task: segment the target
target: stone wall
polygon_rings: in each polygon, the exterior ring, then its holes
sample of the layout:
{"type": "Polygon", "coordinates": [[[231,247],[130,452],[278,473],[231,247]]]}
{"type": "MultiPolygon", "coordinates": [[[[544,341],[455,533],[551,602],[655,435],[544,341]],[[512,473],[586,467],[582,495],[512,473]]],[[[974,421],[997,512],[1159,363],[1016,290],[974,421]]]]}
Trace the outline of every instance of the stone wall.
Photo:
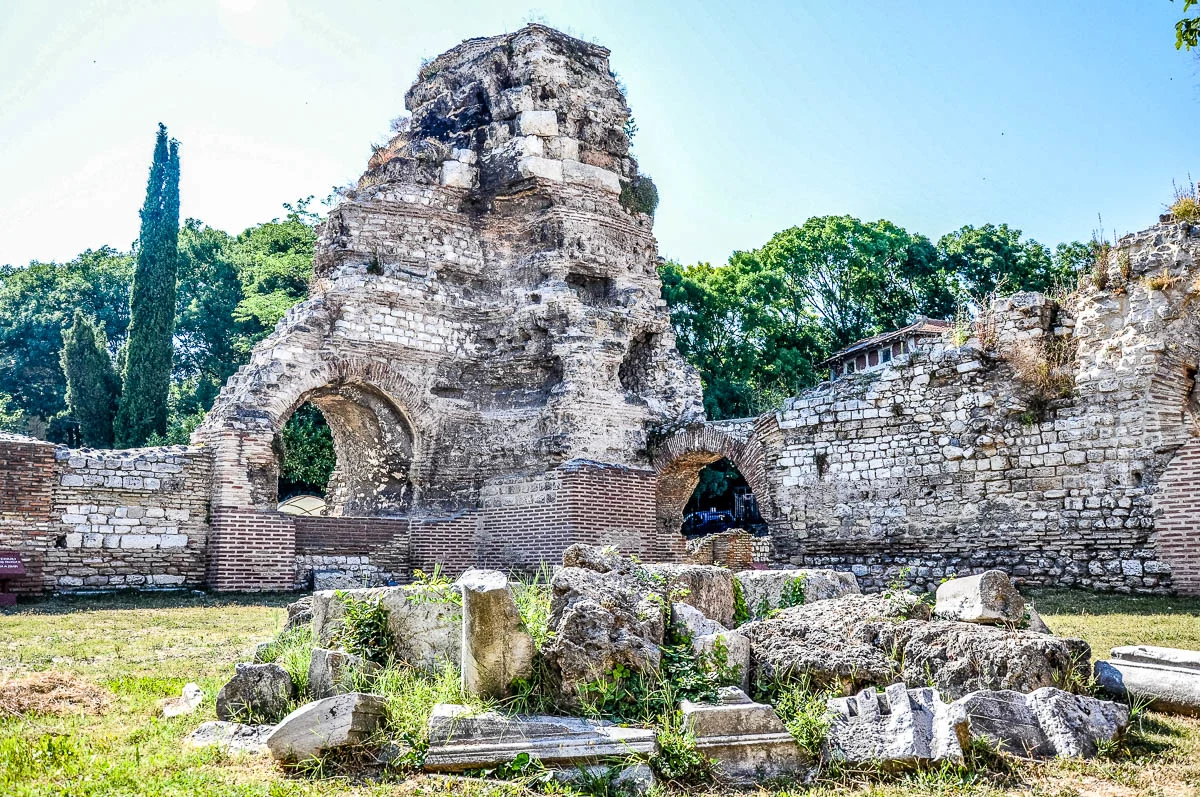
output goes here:
{"type": "MultiPolygon", "coordinates": [[[[1029,583],[1136,592],[1200,591],[1200,547],[1197,543],[1197,478],[1195,377],[1200,349],[1200,321],[1195,300],[1200,297],[1200,227],[1168,221],[1119,241],[1102,276],[1090,279],[1067,307],[1034,293],[1002,300],[984,313],[965,345],[955,346],[950,338],[930,349],[902,357],[881,371],[822,384],[756,420],[747,441],[704,440],[698,447],[732,458],[756,445],[761,452],[738,465],[756,493],[771,531],[775,562],[853,570],[865,587],[883,588],[909,566],[908,583],[929,589],[948,576],[998,567],[1029,583]],[[1060,385],[1038,387],[1037,356],[1063,352],[1060,385]],[[753,476],[762,463],[766,479],[753,476]]],[[[695,458],[697,431],[687,431],[668,441],[658,468],[663,475],[695,458]]]]}
{"type": "Polygon", "coordinates": [[[70,449],[31,439],[6,436],[0,439],[0,548],[20,550],[30,575],[15,587],[27,592],[192,586],[204,585],[208,536],[208,494],[211,483],[210,459],[201,451],[185,447],[148,448],[117,451],[70,449]]]}

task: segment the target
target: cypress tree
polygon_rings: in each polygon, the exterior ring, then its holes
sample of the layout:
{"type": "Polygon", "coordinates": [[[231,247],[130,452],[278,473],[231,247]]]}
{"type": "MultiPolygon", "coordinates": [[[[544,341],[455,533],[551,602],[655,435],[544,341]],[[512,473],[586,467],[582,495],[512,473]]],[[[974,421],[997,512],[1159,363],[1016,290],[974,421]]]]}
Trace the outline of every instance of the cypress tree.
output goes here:
{"type": "Polygon", "coordinates": [[[115,423],[115,442],[120,447],[142,446],[152,433],[165,434],[167,419],[167,403],[171,375],[175,316],[179,221],[179,174],[178,141],[168,140],[166,127],[160,123],[155,146],[145,202],[141,214],[141,230],[131,297],[131,312],[123,375],[123,388],[115,423]]]}
{"type": "Polygon", "coordinates": [[[103,325],[98,325],[80,310],[76,309],[72,325],[63,331],[63,347],[60,355],[61,366],[66,378],[66,400],[70,413],[79,424],[84,445],[101,448],[111,447],[113,442],[114,418],[121,385],[107,349],[107,341],[103,325]]]}

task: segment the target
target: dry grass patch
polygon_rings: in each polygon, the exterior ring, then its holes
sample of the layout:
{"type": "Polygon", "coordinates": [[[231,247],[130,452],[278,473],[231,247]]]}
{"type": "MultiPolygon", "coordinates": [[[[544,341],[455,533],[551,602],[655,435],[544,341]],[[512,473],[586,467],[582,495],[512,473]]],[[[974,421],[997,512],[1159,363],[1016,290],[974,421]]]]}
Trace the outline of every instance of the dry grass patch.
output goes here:
{"type": "Polygon", "coordinates": [[[80,677],[64,673],[51,671],[14,678],[0,679],[0,713],[13,716],[42,715],[98,714],[105,709],[110,699],[110,694],[80,677]]]}

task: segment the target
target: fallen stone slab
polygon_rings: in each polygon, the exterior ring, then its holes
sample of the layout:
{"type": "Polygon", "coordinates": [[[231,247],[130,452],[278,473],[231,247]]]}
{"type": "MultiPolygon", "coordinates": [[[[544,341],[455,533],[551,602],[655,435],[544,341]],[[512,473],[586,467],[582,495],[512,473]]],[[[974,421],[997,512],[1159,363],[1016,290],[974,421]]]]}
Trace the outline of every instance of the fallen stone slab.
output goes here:
{"type": "Polygon", "coordinates": [[[855,696],[827,700],[830,722],[826,745],[829,758],[852,763],[878,762],[893,768],[909,768],[932,762],[961,761],[964,753],[959,739],[966,731],[966,713],[945,703],[934,689],[928,687],[911,689],[902,683],[890,685],[881,696],[873,688],[864,690],[855,696]]]}
{"type": "Polygon", "coordinates": [[[964,712],[967,719],[967,733],[962,743],[983,739],[1010,754],[1031,758],[1089,758],[1096,755],[1101,745],[1117,740],[1128,726],[1130,709],[1124,705],[1087,696],[1072,694],[1053,687],[1045,687],[1026,694],[1008,690],[974,692],[951,703],[951,710],[964,712]]]}
{"type": "Polygon", "coordinates": [[[718,704],[697,703],[685,700],[680,704],[684,728],[694,736],[698,752],[714,760],[723,777],[731,783],[742,785],[795,774],[806,769],[810,763],[771,706],[754,702],[738,687],[725,687],[720,690],[718,704]]]}
{"type": "Polygon", "coordinates": [[[518,754],[525,752],[549,766],[569,766],[596,763],[608,756],[622,756],[651,753],[657,748],[654,730],[624,727],[597,720],[551,716],[507,716],[494,712],[477,713],[469,707],[453,704],[440,704],[434,707],[429,723],[429,746],[423,767],[429,772],[457,772],[470,769],[491,767],[514,760],[518,754]]]}
{"type": "Polygon", "coordinates": [[[158,702],[158,709],[161,716],[165,718],[169,718],[191,714],[202,704],[204,697],[202,689],[196,683],[189,683],[184,686],[180,697],[168,698],[163,699],[158,702]]]}
{"type": "Polygon", "coordinates": [[[318,648],[314,648],[311,655],[308,677],[308,690],[310,698],[318,700],[352,691],[344,686],[345,679],[355,672],[368,673],[380,670],[378,665],[359,656],[340,651],[318,648]]]}
{"type": "Polygon", "coordinates": [[[1013,585],[1007,574],[999,570],[990,570],[977,575],[947,580],[937,588],[934,615],[940,619],[987,624],[1019,624],[1025,619],[1025,601],[1013,585]]]}
{"type": "Polygon", "coordinates": [[[498,699],[511,696],[515,680],[529,678],[533,671],[534,644],[531,634],[526,630],[505,573],[499,571],[470,569],[458,579],[463,601],[461,680],[463,691],[487,698],[498,699]]]}
{"type": "Polygon", "coordinates": [[[1012,689],[1023,692],[1062,683],[1074,676],[1085,678],[1090,671],[1090,647],[1083,641],[1010,628],[949,621],[928,621],[929,608],[907,592],[896,595],[849,595],[783,610],[769,619],[748,623],[736,629],[750,640],[755,679],[808,682],[816,688],[832,688],[849,695],[869,686],[882,688],[902,680],[911,687],[933,685],[945,699],[956,699],[977,690],[1012,689]]]}
{"type": "Polygon", "coordinates": [[[286,713],[289,703],[296,695],[296,689],[288,673],[276,663],[238,663],[236,667],[235,674],[221,689],[216,698],[216,713],[219,719],[227,721],[254,720],[273,722],[286,713]]]}
{"type": "Polygon", "coordinates": [[[222,721],[210,721],[202,724],[184,739],[184,744],[191,747],[217,747],[229,753],[267,754],[265,739],[274,729],[274,725],[251,725],[222,721]]]}
{"type": "Polygon", "coordinates": [[[822,569],[788,568],[787,569],[745,570],[733,574],[740,585],[747,608],[753,616],[761,618],[769,612],[783,607],[785,592],[789,592],[794,596],[797,591],[802,592],[804,604],[841,597],[848,594],[859,594],[861,590],[853,573],[822,569]]]}
{"type": "MultiPolygon", "coordinates": [[[[394,641],[394,653],[397,661],[434,672],[441,670],[447,662],[459,665],[461,653],[462,625],[461,598],[456,586],[409,586],[345,590],[344,594],[358,600],[380,601],[388,616],[388,626],[394,641]]],[[[344,604],[334,591],[314,592],[312,605],[314,640],[318,646],[329,648],[344,616],[344,604]]]]}
{"type": "Polygon", "coordinates": [[[280,761],[293,762],[312,757],[336,748],[361,743],[378,730],[386,713],[385,698],[367,693],[353,692],[316,701],[300,707],[285,717],[265,739],[265,743],[273,758],[280,761]]]}
{"type": "Polygon", "coordinates": [[[1148,701],[1151,708],[1166,713],[1200,716],[1200,651],[1152,646],[1125,646],[1112,649],[1110,660],[1097,662],[1095,666],[1096,677],[1104,691],[1115,698],[1127,701],[1148,701]]]}

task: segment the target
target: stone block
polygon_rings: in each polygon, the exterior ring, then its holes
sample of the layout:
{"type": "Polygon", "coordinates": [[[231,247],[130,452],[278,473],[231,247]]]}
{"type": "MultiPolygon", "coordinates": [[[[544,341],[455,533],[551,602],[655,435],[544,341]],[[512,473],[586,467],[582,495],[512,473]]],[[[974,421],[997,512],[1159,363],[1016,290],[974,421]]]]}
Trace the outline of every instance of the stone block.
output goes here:
{"type": "Polygon", "coordinates": [[[568,717],[532,716],[508,716],[493,712],[476,713],[469,707],[451,704],[438,704],[434,709],[429,722],[429,746],[424,765],[426,771],[453,772],[490,767],[510,761],[523,752],[550,766],[571,766],[595,763],[607,757],[652,753],[656,748],[655,732],[649,729],[628,728],[597,720],[568,717]]]}
{"type": "Polygon", "coordinates": [[[347,676],[354,672],[369,673],[379,669],[379,665],[355,655],[340,651],[336,651],[323,648],[313,648],[308,673],[308,686],[309,696],[315,701],[351,691],[343,685],[347,676]]]}
{"type": "Polygon", "coordinates": [[[1025,601],[1012,584],[1007,574],[998,570],[990,570],[974,576],[952,579],[941,584],[937,589],[934,613],[940,618],[965,622],[990,624],[1019,623],[1024,619],[1025,601]]]}
{"type": "Polygon", "coordinates": [[[442,163],[440,182],[444,186],[457,188],[470,189],[476,185],[479,171],[473,166],[459,160],[447,160],[442,163]]]}
{"type": "Polygon", "coordinates": [[[540,178],[558,182],[563,182],[563,162],[542,157],[529,156],[520,158],[517,164],[517,173],[520,178],[540,178]]]}
{"type": "Polygon", "coordinates": [[[744,785],[767,779],[793,775],[803,770],[810,764],[771,706],[752,702],[742,690],[735,687],[725,687],[720,690],[719,704],[696,703],[684,700],[681,704],[684,728],[694,735],[698,752],[715,760],[723,778],[734,784],[744,785]]]}
{"type": "Polygon", "coordinates": [[[1167,713],[1200,716],[1200,651],[1150,646],[1126,646],[1112,649],[1110,660],[1096,663],[1095,670],[1098,681],[1106,692],[1116,698],[1128,701],[1149,701],[1150,708],[1167,713]]]}
{"type": "Polygon", "coordinates": [[[361,578],[355,574],[335,569],[320,569],[313,571],[313,581],[314,591],[349,591],[363,588],[364,585],[361,578]]]}
{"type": "Polygon", "coordinates": [[[1101,744],[1117,740],[1129,724],[1128,706],[1081,695],[1075,695],[1053,687],[1044,687],[1027,694],[1006,690],[973,692],[950,704],[953,710],[964,712],[968,720],[967,734],[961,737],[964,745],[970,740],[983,739],[1014,755],[1035,758],[1061,757],[1088,758],[1096,755],[1101,744]]]}
{"type": "Polygon", "coordinates": [[[908,689],[902,682],[888,687],[881,697],[872,687],[854,696],[828,700],[830,727],[826,742],[831,758],[852,763],[878,762],[892,768],[909,768],[933,762],[962,760],[963,753],[960,740],[966,731],[966,713],[943,702],[934,688],[908,689]]]}
{"type": "Polygon", "coordinates": [[[759,616],[763,609],[772,610],[781,608],[784,591],[797,579],[802,579],[801,585],[805,604],[839,597],[849,594],[860,594],[860,589],[854,573],[822,569],[788,568],[790,569],[743,570],[736,573],[734,577],[738,580],[747,607],[753,615],[759,616]]]}
{"type": "Polygon", "coordinates": [[[726,568],[710,565],[680,564],[652,564],[644,566],[653,578],[665,579],[665,591],[669,594],[673,592],[678,594],[678,600],[699,610],[705,616],[728,628],[733,625],[733,574],[726,568]]]}
{"type": "Polygon", "coordinates": [[[573,183],[614,194],[621,194],[621,181],[617,174],[609,170],[574,160],[562,160],[563,181],[573,183]]]}
{"type": "Polygon", "coordinates": [[[189,683],[184,686],[180,697],[166,698],[157,702],[158,710],[161,716],[168,718],[190,714],[194,712],[204,700],[204,693],[196,683],[189,683]]]}
{"type": "Polygon", "coordinates": [[[513,682],[518,679],[526,679],[532,675],[534,648],[532,637],[524,626],[506,576],[499,571],[470,569],[456,582],[462,593],[462,656],[461,661],[462,687],[465,692],[493,699],[500,699],[511,695],[513,682]]]}
{"type": "MultiPolygon", "coordinates": [[[[431,671],[440,671],[446,662],[459,664],[461,655],[462,625],[461,601],[456,587],[435,587],[405,586],[347,590],[348,595],[361,600],[380,600],[388,614],[388,625],[394,640],[396,660],[431,671]]],[[[344,606],[332,590],[314,592],[312,603],[314,638],[318,645],[329,646],[344,612],[344,606]]]]}
{"type": "Polygon", "coordinates": [[[289,701],[297,694],[289,674],[280,665],[273,663],[258,664],[250,663],[238,663],[236,667],[235,674],[220,690],[216,699],[216,714],[220,720],[235,721],[242,719],[274,721],[285,714],[289,701]]]}
{"type": "Polygon", "coordinates": [[[517,116],[516,129],[517,135],[557,136],[559,131],[556,111],[549,110],[523,110],[517,116]]]}
{"type": "Polygon", "coordinates": [[[284,717],[266,738],[265,743],[273,758],[280,761],[293,762],[317,756],[332,749],[361,743],[378,730],[386,714],[386,703],[383,697],[371,694],[354,692],[328,698],[304,705],[284,717]]]}
{"type": "Polygon", "coordinates": [[[728,666],[737,668],[739,675],[741,688],[746,692],[750,687],[751,649],[749,639],[733,630],[722,630],[717,632],[694,637],[692,643],[693,649],[697,655],[708,656],[715,656],[718,649],[723,650],[725,659],[724,663],[728,666]]]}

